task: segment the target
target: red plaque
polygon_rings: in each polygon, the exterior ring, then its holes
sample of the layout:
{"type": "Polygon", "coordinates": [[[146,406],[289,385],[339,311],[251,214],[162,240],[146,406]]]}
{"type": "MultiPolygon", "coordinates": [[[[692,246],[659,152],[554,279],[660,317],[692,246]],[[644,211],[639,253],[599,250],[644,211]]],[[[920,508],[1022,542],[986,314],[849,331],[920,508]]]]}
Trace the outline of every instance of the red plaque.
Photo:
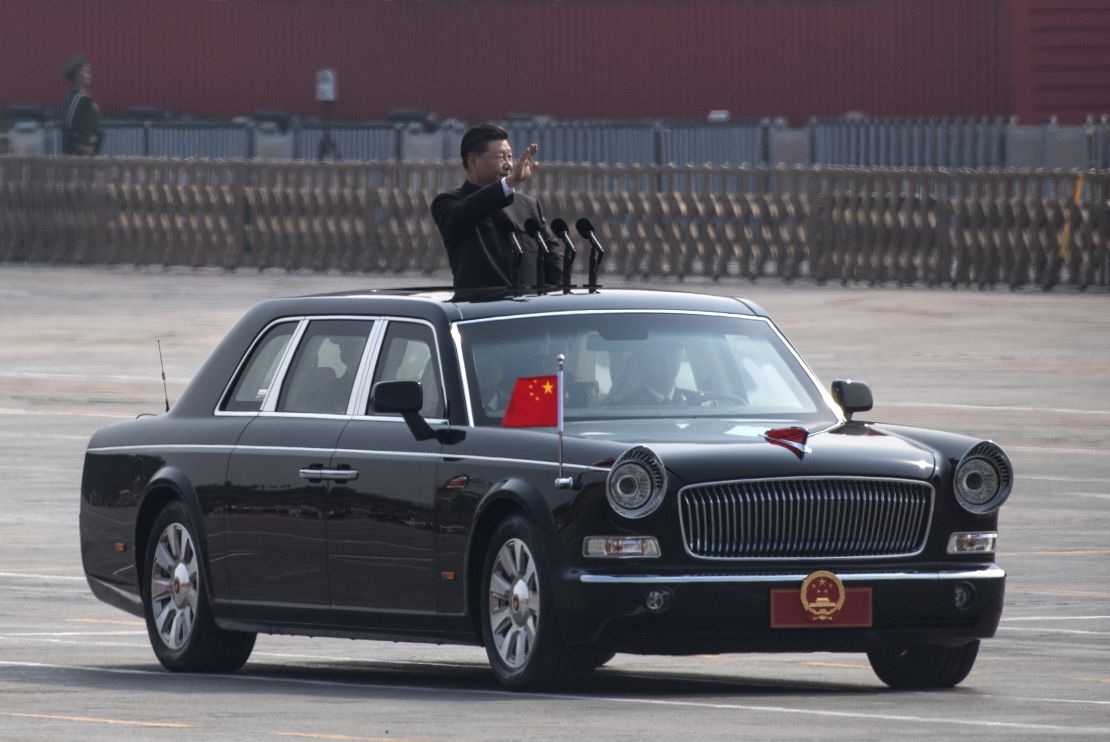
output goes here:
{"type": "Polygon", "coordinates": [[[870,627],[872,623],[872,588],[845,588],[840,580],[834,573],[822,570],[810,574],[803,582],[800,589],[771,589],[771,628],[829,628],[870,627]]]}

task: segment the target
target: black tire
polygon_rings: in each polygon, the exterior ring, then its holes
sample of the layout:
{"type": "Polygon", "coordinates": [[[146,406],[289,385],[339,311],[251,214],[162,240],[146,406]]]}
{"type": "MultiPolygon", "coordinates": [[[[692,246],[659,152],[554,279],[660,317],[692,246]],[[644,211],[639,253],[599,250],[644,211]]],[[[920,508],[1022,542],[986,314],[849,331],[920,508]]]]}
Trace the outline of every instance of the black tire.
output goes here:
{"type": "Polygon", "coordinates": [[[532,523],[522,515],[512,515],[499,525],[491,538],[483,563],[480,609],[483,640],[492,669],[499,683],[512,690],[532,691],[571,688],[584,679],[593,669],[597,650],[592,644],[568,645],[562,642],[547,570],[550,563],[532,523]]]}
{"type": "Polygon", "coordinates": [[[965,644],[953,647],[938,645],[916,645],[897,651],[871,651],[867,655],[873,670],[880,679],[889,686],[896,689],[921,689],[953,687],[965,679],[974,665],[980,644],[978,639],[965,644]]]}
{"type": "Polygon", "coordinates": [[[609,648],[602,646],[596,646],[594,649],[593,657],[591,661],[594,667],[597,668],[604,666],[616,656],[617,652],[609,648]]]}
{"type": "Polygon", "coordinates": [[[181,502],[173,501],[163,508],[151,527],[143,560],[142,595],[148,635],[155,654],[165,669],[180,672],[234,672],[246,664],[254,645],[257,634],[222,630],[213,620],[207,596],[204,559],[196,539],[197,531],[187,510],[181,502]]]}

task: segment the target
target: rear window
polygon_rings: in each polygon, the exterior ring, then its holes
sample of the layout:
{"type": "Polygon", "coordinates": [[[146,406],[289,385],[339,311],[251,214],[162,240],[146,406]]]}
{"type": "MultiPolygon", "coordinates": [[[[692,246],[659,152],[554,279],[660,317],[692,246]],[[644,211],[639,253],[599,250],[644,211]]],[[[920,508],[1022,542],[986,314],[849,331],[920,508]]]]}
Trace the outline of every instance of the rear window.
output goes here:
{"type": "Polygon", "coordinates": [[[243,365],[236,381],[221,409],[233,412],[255,412],[259,411],[274,379],[275,375],[298,323],[294,320],[277,324],[269,328],[253,347],[247,362],[243,365]]]}
{"type": "Polygon", "coordinates": [[[301,339],[286,376],[275,411],[282,412],[330,414],[346,414],[357,373],[373,322],[360,320],[327,319],[311,321],[301,339]]]}

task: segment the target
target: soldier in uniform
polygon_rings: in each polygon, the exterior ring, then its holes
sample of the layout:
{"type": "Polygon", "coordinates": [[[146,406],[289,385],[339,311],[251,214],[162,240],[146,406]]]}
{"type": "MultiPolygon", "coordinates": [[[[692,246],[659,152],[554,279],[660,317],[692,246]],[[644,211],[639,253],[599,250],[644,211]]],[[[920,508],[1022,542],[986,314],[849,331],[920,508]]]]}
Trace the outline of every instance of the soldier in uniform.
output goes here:
{"type": "Polygon", "coordinates": [[[77,53],[67,61],[61,72],[62,76],[70,83],[71,88],[63,103],[61,111],[62,141],[62,154],[92,156],[98,153],[103,142],[104,132],[98,108],[86,89],[91,82],[91,69],[83,54],[77,53]]]}
{"type": "MultiPolygon", "coordinates": [[[[547,230],[539,201],[517,190],[534,173],[536,144],[530,145],[519,160],[514,163],[507,133],[503,128],[490,124],[479,124],[465,131],[460,147],[462,160],[467,176],[461,187],[439,194],[432,203],[431,210],[447,251],[456,291],[512,287],[515,246],[508,234],[515,234],[522,247],[523,255],[516,277],[518,285],[531,286],[536,282],[537,262],[545,252],[526,232],[524,226],[528,219],[535,219],[541,227],[541,236],[549,244],[556,244],[547,230]]],[[[562,266],[558,250],[552,250],[545,263],[545,283],[554,284],[561,282],[562,266]]]]}

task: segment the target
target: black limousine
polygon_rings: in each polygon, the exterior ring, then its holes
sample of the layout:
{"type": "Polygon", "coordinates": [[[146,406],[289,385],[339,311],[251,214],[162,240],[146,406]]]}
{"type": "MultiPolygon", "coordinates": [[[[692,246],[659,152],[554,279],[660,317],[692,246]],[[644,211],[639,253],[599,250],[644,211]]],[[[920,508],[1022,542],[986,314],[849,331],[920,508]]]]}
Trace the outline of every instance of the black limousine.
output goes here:
{"type": "Polygon", "coordinates": [[[97,598],[144,618],[156,657],[170,671],[233,671],[248,661],[257,632],[484,645],[498,682],[515,689],[569,687],[619,652],[658,654],[801,651],[865,652],[879,679],[896,688],[954,686],[971,671],[981,639],[994,635],[1002,612],[1005,572],[994,563],[998,509],[1012,490],[1013,469],[999,445],[969,436],[859,420],[873,400],[865,383],[839,379],[826,392],[762,308],[748,301],[668,291],[574,290],[461,301],[448,290],[417,289],[358,292],[264,301],[231,329],[169,412],[103,428],[92,437],[85,456],[80,509],[81,550],[88,583],[97,598]]]}

